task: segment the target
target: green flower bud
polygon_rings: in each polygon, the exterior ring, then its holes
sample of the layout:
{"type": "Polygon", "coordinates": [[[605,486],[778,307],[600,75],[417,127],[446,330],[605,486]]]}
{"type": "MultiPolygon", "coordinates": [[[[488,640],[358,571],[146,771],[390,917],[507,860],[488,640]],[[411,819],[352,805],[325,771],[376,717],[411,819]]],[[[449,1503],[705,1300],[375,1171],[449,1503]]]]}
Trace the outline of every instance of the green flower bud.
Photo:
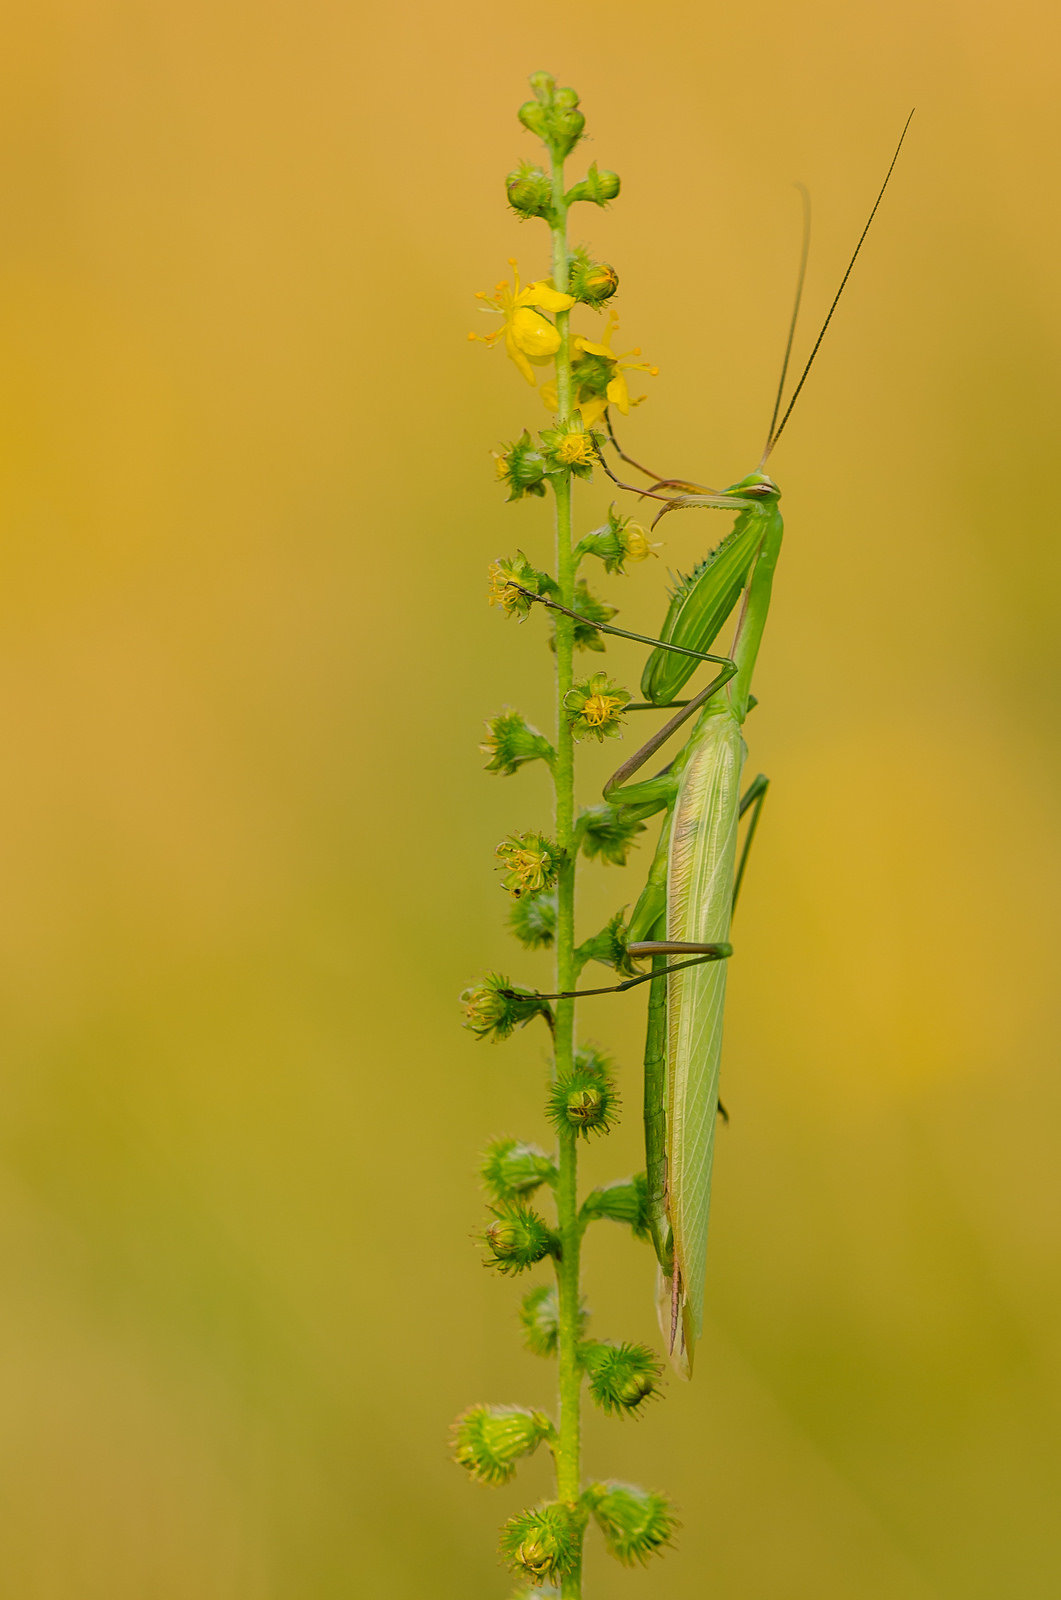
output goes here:
{"type": "Polygon", "coordinates": [[[637,975],[640,970],[628,953],[627,944],[628,936],[623,914],[621,909],[598,934],[578,946],[575,955],[580,967],[590,960],[595,960],[612,968],[621,975],[631,977],[637,975]]]}
{"type": "Polygon", "coordinates": [[[591,1191],[581,1206],[581,1215],[586,1221],[606,1218],[630,1226],[635,1236],[647,1240],[650,1236],[646,1173],[642,1172],[627,1180],[617,1181],[591,1191]]]}
{"type": "Polygon", "coordinates": [[[506,707],[502,712],[486,723],[487,735],[479,750],[490,757],[484,770],[504,775],[513,775],[522,765],[537,759],[544,760],[551,768],[555,760],[555,751],[549,740],[526,721],[520,713],[506,707]]]}
{"type": "Polygon", "coordinates": [[[503,1556],[514,1570],[525,1572],[533,1580],[550,1580],[564,1577],[577,1564],[586,1512],[555,1501],[521,1513],[505,1523],[501,1534],[500,1549],[503,1556]]]}
{"type": "Polygon", "coordinates": [[[587,678],[579,680],[564,697],[564,708],[574,739],[580,740],[592,737],[602,741],[605,737],[619,736],[623,729],[623,709],[631,699],[630,693],[608,678],[604,672],[598,672],[587,678]]]}
{"type": "MultiPolygon", "coordinates": [[[[617,608],[609,605],[592,594],[584,580],[579,579],[576,585],[572,609],[585,621],[577,621],[573,624],[572,641],[575,649],[603,652],[606,648],[604,635],[592,623],[608,623],[617,613],[617,608]]],[[[556,624],[554,620],[550,648],[556,652],[556,624]]]]}
{"type": "Polygon", "coordinates": [[[607,1413],[613,1415],[633,1414],[646,1400],[658,1397],[661,1366],[650,1349],[642,1345],[591,1340],[580,1348],[580,1359],[589,1376],[589,1386],[592,1399],[607,1413]]]}
{"type": "Polygon", "coordinates": [[[519,439],[499,452],[493,452],[497,479],[510,487],[507,502],[517,501],[525,495],[544,496],[546,492],[546,460],[535,444],[528,430],[524,429],[519,439]]]}
{"type": "Polygon", "coordinates": [[[591,202],[603,207],[618,196],[621,186],[621,181],[618,175],[611,171],[598,171],[596,161],[590,167],[585,179],[575,184],[567,193],[565,197],[568,205],[581,201],[591,202]]]}
{"type": "Polygon", "coordinates": [[[570,1074],[559,1078],[551,1085],[545,1113],[558,1129],[572,1129],[586,1138],[591,1132],[608,1133],[617,1119],[620,1103],[608,1058],[594,1049],[576,1051],[575,1066],[570,1074]]]}
{"type": "Polygon", "coordinates": [[[512,986],[509,979],[497,973],[487,975],[483,982],[464,991],[460,997],[465,1009],[465,1027],[480,1039],[491,1038],[496,1041],[508,1038],[519,1027],[523,1027],[540,1014],[552,1026],[552,1011],[547,1001],[530,991],[512,986]]]}
{"type": "Polygon", "coordinates": [[[491,564],[488,574],[490,581],[488,597],[490,605],[499,605],[506,617],[516,615],[523,617],[529,614],[533,603],[523,591],[528,591],[532,594],[550,594],[558,591],[554,580],[531,565],[522,551],[517,551],[515,558],[500,558],[491,564]]]}
{"type": "Polygon", "coordinates": [[[598,462],[600,449],[605,436],[584,429],[578,417],[553,429],[543,430],[540,437],[546,472],[552,475],[570,474],[585,479],[591,479],[594,465],[598,462]]]}
{"type": "Polygon", "coordinates": [[[583,1495],[583,1504],[595,1515],[611,1555],[624,1564],[644,1563],[653,1553],[661,1553],[671,1542],[678,1523],[673,1508],[664,1496],[628,1484],[606,1482],[592,1485],[583,1495]]]}
{"type": "Polygon", "coordinates": [[[495,1141],[488,1146],[481,1159],[480,1175],[485,1186],[497,1201],[512,1201],[534,1193],[543,1183],[553,1184],[556,1178],[556,1164],[538,1147],[508,1138],[495,1141]]]}
{"type": "Polygon", "coordinates": [[[623,807],[606,803],[600,806],[584,809],[580,812],[575,831],[576,844],[587,858],[622,866],[626,864],[628,854],[639,834],[645,831],[645,824],[631,811],[623,807]]]}
{"type": "Polygon", "coordinates": [[[506,192],[510,206],[521,218],[528,219],[536,217],[551,221],[553,215],[552,206],[552,183],[550,178],[541,168],[523,162],[506,177],[506,192]]]}
{"type": "MultiPolygon", "coordinates": [[[[557,1355],[559,1332],[559,1309],[556,1285],[543,1284],[537,1286],[524,1296],[519,1313],[525,1344],[531,1353],[547,1358],[557,1355]]],[[[583,1302],[579,1309],[579,1335],[584,1332],[589,1320],[589,1314],[583,1302]]]]}
{"type": "Polygon", "coordinates": [[[549,1419],[542,1414],[519,1407],[498,1407],[476,1406],[461,1414],[453,1425],[453,1453],[455,1461],[466,1469],[474,1480],[487,1485],[501,1486],[514,1477],[519,1460],[535,1451],[539,1443],[553,1432],[549,1419]]]}
{"type": "Polygon", "coordinates": [[[559,870],[565,858],[565,853],[552,841],[534,831],[521,834],[513,834],[497,845],[495,853],[506,869],[502,882],[505,889],[517,900],[527,894],[534,894],[553,888],[556,884],[559,870]]]}
{"type": "Polygon", "coordinates": [[[611,264],[593,261],[585,249],[580,246],[573,251],[569,265],[568,291],[578,302],[598,308],[616,293],[619,282],[618,274],[611,264]]]}
{"type": "Polygon", "coordinates": [[[488,1263],[504,1275],[517,1275],[550,1254],[559,1254],[559,1241],[539,1214],[517,1202],[503,1202],[493,1209],[495,1220],[484,1229],[483,1240],[492,1257],[488,1263]]]}
{"type": "Polygon", "coordinates": [[[549,949],[554,944],[557,915],[557,903],[555,894],[544,893],[524,896],[514,903],[508,918],[508,926],[526,949],[549,949]]]}
{"type": "Polygon", "coordinates": [[[518,113],[520,122],[538,137],[561,159],[567,156],[582,136],[586,120],[578,108],[579,99],[576,92],[569,88],[557,89],[554,79],[548,73],[535,73],[530,80],[536,99],[521,106],[518,113]]]}
{"type": "Polygon", "coordinates": [[[613,504],[609,510],[607,523],[582,538],[575,549],[576,560],[587,554],[596,555],[603,561],[607,572],[624,574],[626,563],[638,563],[657,553],[661,545],[650,541],[644,528],[630,519],[619,515],[613,504]]]}

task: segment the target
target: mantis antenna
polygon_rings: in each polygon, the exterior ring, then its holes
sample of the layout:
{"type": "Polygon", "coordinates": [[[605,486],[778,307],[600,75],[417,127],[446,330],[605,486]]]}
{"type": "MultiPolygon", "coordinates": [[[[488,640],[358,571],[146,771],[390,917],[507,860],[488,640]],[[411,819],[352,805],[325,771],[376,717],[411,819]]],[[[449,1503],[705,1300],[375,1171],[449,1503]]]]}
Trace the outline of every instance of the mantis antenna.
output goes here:
{"type": "Polygon", "coordinates": [[[800,182],[797,186],[802,199],[803,217],[802,247],[794,303],[778,387],[763,454],[758,468],[761,473],[772,447],[774,429],[780,410],[801,302],[809,255],[811,220],[810,196],[805,186],[800,182]]]}
{"type": "MultiPolygon", "coordinates": [[[[914,113],[911,109],[880,190],[814,345],[808,360],[780,422],[769,438],[761,463],[762,467],[776,445],[790,416],[824,338],[826,332],[886,190],[896,164],[914,113]]],[[[797,294],[797,310],[802,286],[802,279],[797,294]]]]}

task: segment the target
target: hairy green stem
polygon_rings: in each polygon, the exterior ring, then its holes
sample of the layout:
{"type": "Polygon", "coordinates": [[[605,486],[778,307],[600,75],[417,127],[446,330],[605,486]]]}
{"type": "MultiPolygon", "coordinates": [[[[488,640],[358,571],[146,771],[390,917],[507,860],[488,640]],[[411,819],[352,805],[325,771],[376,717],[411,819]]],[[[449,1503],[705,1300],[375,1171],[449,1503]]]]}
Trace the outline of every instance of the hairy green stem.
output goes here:
{"type": "MultiPolygon", "coordinates": [[[[559,1311],[558,1342],[560,1420],[555,1455],[558,1499],[574,1505],[581,1495],[581,1368],[579,1360],[580,1318],[580,1229],[578,1215],[576,1130],[566,1128],[560,1131],[556,1194],[561,1252],[557,1267],[559,1311]]],[[[565,856],[559,876],[556,940],[556,990],[572,990],[576,979],[574,914],[577,853],[574,849],[574,744],[563,701],[573,682],[573,621],[560,613],[556,619],[557,709],[557,757],[554,769],[557,841],[565,856]]],[[[574,604],[575,566],[573,547],[571,478],[554,479],[556,518],[556,560],[561,603],[570,609],[574,604]]],[[[568,280],[568,254],[562,159],[553,159],[552,269],[555,288],[566,292],[568,280]]],[[[569,313],[561,311],[555,318],[561,342],[555,358],[559,419],[562,424],[570,417],[572,396],[569,313]]],[[[560,1000],[556,1008],[555,1071],[561,1078],[572,1071],[574,1055],[574,1000],[560,1000]]],[[[581,1560],[562,1581],[563,1600],[581,1600],[581,1560]]]]}

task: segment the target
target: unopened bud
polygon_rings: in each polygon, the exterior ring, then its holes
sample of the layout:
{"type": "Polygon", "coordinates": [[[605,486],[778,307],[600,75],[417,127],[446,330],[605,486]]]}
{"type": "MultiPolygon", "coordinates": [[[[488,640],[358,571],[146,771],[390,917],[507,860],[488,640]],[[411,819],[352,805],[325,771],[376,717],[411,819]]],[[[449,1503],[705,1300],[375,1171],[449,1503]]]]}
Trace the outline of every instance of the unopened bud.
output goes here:
{"type": "Polygon", "coordinates": [[[506,192],[510,206],[521,217],[526,219],[537,217],[550,220],[552,213],[552,183],[548,175],[541,168],[522,162],[506,177],[506,192]]]}
{"type": "Polygon", "coordinates": [[[579,248],[573,254],[569,267],[569,291],[578,302],[599,307],[616,293],[619,282],[618,274],[610,264],[603,262],[594,262],[585,250],[579,248]]]}
{"type": "Polygon", "coordinates": [[[603,206],[618,197],[621,187],[621,180],[615,172],[607,170],[599,171],[596,163],[593,163],[584,179],[574,185],[567,193],[565,197],[569,205],[579,201],[587,201],[603,206]]]}

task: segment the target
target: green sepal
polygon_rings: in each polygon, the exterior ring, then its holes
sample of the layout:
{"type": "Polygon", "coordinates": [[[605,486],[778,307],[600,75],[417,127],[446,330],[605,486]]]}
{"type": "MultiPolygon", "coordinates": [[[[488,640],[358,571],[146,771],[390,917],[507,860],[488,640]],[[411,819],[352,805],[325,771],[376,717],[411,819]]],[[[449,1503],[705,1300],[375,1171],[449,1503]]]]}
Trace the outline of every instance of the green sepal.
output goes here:
{"type": "Polygon", "coordinates": [[[599,171],[595,161],[590,167],[586,177],[566,192],[565,199],[569,205],[582,201],[590,202],[603,207],[618,197],[621,187],[621,180],[617,174],[609,170],[599,171]]]}
{"type": "Polygon", "coordinates": [[[552,76],[545,72],[535,72],[529,80],[536,98],[523,104],[519,109],[518,116],[523,126],[542,140],[559,160],[563,160],[581,139],[585,125],[585,116],[578,110],[579,96],[572,88],[558,88],[552,76]]]}
{"type": "Polygon", "coordinates": [[[593,261],[584,247],[578,246],[571,252],[568,271],[568,292],[580,303],[598,308],[616,293],[619,283],[618,273],[609,263],[593,261]]]}
{"type": "Polygon", "coordinates": [[[486,723],[487,736],[479,747],[480,751],[490,757],[483,770],[503,775],[514,775],[519,768],[529,762],[541,759],[552,769],[555,763],[556,753],[552,743],[538,730],[527,722],[520,712],[507,707],[486,723]]]}
{"type": "Polygon", "coordinates": [[[645,1401],[659,1397],[662,1366],[651,1349],[644,1345],[593,1340],[583,1343],[579,1349],[580,1362],[588,1375],[591,1399],[609,1415],[629,1415],[637,1413],[645,1401]]]}
{"type": "Polygon", "coordinates": [[[646,1173],[642,1172],[629,1179],[619,1180],[591,1191],[580,1208],[580,1218],[585,1223],[604,1218],[628,1225],[637,1239],[648,1240],[650,1236],[646,1173]]]}
{"type": "MultiPolygon", "coordinates": [[[[521,1303],[519,1316],[526,1348],[532,1353],[544,1358],[555,1357],[558,1351],[559,1333],[559,1306],[557,1290],[554,1284],[542,1284],[536,1286],[525,1295],[521,1303]]],[[[583,1301],[579,1308],[579,1336],[584,1333],[589,1321],[589,1313],[583,1301]]]]}
{"type": "MultiPolygon", "coordinates": [[[[617,608],[609,605],[593,595],[584,580],[579,579],[576,585],[573,603],[571,609],[589,620],[574,622],[572,632],[573,647],[577,650],[589,650],[603,653],[606,648],[604,636],[592,623],[608,623],[617,613],[617,608]]],[[[554,619],[550,647],[555,654],[557,625],[554,619]]]]}
{"type": "Polygon", "coordinates": [[[580,970],[589,960],[594,960],[612,968],[623,977],[636,976],[640,970],[627,951],[628,934],[623,911],[619,910],[600,932],[577,947],[574,953],[576,970],[580,970]]]}
{"type": "Polygon", "coordinates": [[[552,1502],[518,1514],[503,1525],[499,1550],[512,1569],[523,1572],[536,1581],[562,1578],[577,1567],[588,1508],[552,1502]]]}
{"type": "Polygon", "coordinates": [[[570,1073],[557,1078],[551,1086],[546,1106],[546,1115],[558,1129],[574,1130],[577,1135],[588,1138],[591,1133],[607,1134],[615,1124],[620,1110],[620,1101],[612,1072],[610,1059],[593,1046],[576,1050],[574,1067],[570,1073]]]}
{"type": "Polygon", "coordinates": [[[522,1028],[540,1014],[552,1029],[553,1010],[543,997],[525,989],[514,986],[509,979],[500,974],[492,973],[487,975],[481,983],[464,991],[460,997],[465,1009],[465,1025],[478,1039],[491,1038],[496,1041],[508,1038],[518,1027],[522,1028]]]}
{"type": "Polygon", "coordinates": [[[513,1138],[494,1140],[483,1153],[480,1164],[480,1176],[485,1187],[496,1201],[515,1201],[531,1195],[544,1184],[555,1184],[557,1171],[554,1161],[536,1146],[524,1143],[513,1138]]]}
{"type": "Polygon", "coordinates": [[[566,858],[566,852],[545,836],[532,831],[519,834],[512,834],[496,846],[495,853],[505,870],[501,885],[516,899],[550,890],[555,887],[559,871],[566,858]]]}
{"type": "MultiPolygon", "coordinates": [[[[660,635],[664,641],[698,651],[707,651],[736,603],[758,553],[764,530],[763,517],[757,512],[742,512],[730,533],[688,575],[679,575],[660,635]]],[[[670,704],[699,665],[695,658],[656,648],[649,657],[642,673],[641,688],[646,699],[658,705],[670,704]]]]}
{"type": "Polygon", "coordinates": [[[557,899],[555,894],[543,893],[523,896],[514,902],[508,917],[508,926],[526,949],[543,949],[552,947],[555,941],[557,914],[557,899]]]}
{"type": "Polygon", "coordinates": [[[546,460],[528,432],[525,428],[519,439],[505,446],[502,451],[493,452],[498,480],[507,484],[509,491],[507,502],[517,501],[528,494],[543,498],[546,493],[546,460]]]}
{"type": "Polygon", "coordinates": [[[635,847],[637,837],[645,831],[645,825],[632,808],[607,803],[581,810],[574,829],[574,845],[589,859],[622,866],[626,865],[629,851],[635,847]]]}
{"type": "Polygon", "coordinates": [[[623,1564],[645,1563],[651,1554],[660,1553],[671,1544],[678,1522],[674,1509],[665,1496],[627,1484],[610,1481],[592,1485],[583,1492],[582,1504],[597,1520],[610,1553],[623,1564]]]}
{"type": "Polygon", "coordinates": [[[470,1408],[457,1418],[452,1427],[454,1460],[466,1469],[474,1480],[486,1485],[501,1486],[513,1480],[520,1460],[533,1453],[541,1442],[554,1436],[554,1428],[548,1417],[542,1413],[515,1406],[497,1407],[478,1405],[470,1408]]]}
{"type": "Polygon", "coordinates": [[[522,219],[541,218],[551,223],[554,216],[552,201],[552,182],[550,176],[539,167],[522,160],[516,169],[508,174],[505,181],[506,192],[509,204],[514,212],[522,219]]]}
{"type": "Polygon", "coordinates": [[[486,1265],[495,1267],[502,1275],[516,1275],[536,1264],[548,1255],[560,1256],[560,1240],[536,1211],[518,1201],[504,1201],[491,1208],[494,1219],[483,1231],[482,1241],[490,1253],[486,1265]]]}

